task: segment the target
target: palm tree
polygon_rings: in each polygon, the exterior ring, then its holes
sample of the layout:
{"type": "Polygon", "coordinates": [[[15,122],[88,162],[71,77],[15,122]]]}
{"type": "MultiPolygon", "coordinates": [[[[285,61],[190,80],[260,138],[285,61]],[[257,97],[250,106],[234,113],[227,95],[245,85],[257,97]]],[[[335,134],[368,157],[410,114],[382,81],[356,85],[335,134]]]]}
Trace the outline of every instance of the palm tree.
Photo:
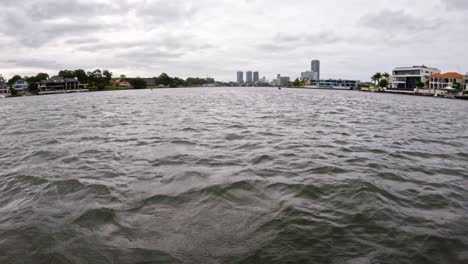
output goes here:
{"type": "Polygon", "coordinates": [[[376,86],[378,83],[382,78],[382,74],[379,72],[375,73],[371,78],[371,80],[375,82],[376,86]]]}
{"type": "Polygon", "coordinates": [[[390,79],[390,74],[386,72],[382,74],[383,78],[384,78],[388,80],[390,79]]]}

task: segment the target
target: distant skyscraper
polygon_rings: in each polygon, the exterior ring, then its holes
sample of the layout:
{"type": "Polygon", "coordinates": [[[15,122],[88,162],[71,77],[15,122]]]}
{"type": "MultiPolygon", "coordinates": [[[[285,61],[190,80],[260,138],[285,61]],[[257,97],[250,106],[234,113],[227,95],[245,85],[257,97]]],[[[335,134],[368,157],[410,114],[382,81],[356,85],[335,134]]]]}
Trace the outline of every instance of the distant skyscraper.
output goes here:
{"type": "Polygon", "coordinates": [[[246,83],[253,83],[253,75],[252,71],[247,71],[246,74],[246,83]]]}
{"type": "Polygon", "coordinates": [[[259,72],[257,71],[253,73],[253,82],[256,83],[259,81],[259,72]]]}
{"type": "Polygon", "coordinates": [[[312,60],[311,65],[311,70],[314,76],[315,80],[320,80],[320,61],[318,60],[312,60]]]}
{"type": "Polygon", "coordinates": [[[238,71],[237,74],[237,83],[243,83],[244,81],[243,73],[242,71],[238,71]]]}

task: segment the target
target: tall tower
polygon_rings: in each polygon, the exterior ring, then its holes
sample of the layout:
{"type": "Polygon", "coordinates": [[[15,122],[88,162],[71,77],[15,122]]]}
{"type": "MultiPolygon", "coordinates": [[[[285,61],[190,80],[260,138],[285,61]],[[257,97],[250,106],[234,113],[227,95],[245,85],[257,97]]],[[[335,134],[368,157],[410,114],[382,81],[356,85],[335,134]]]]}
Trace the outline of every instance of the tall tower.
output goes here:
{"type": "Polygon", "coordinates": [[[253,78],[252,71],[247,71],[246,74],[246,83],[253,83],[253,78]]]}
{"type": "Polygon", "coordinates": [[[259,82],[259,72],[257,71],[256,70],[253,74],[253,82],[255,83],[259,82]]]}
{"type": "Polygon", "coordinates": [[[317,81],[320,80],[320,61],[318,60],[312,60],[311,65],[311,69],[313,77],[315,77],[317,81]]]}
{"type": "Polygon", "coordinates": [[[243,73],[242,71],[238,71],[237,74],[237,83],[243,83],[244,81],[243,73]]]}

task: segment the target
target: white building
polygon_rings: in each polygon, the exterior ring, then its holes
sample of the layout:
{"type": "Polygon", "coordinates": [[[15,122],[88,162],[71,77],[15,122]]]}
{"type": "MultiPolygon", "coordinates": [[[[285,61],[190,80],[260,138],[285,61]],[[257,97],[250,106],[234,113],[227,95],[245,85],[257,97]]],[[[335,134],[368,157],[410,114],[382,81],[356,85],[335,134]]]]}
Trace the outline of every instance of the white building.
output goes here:
{"type": "Polygon", "coordinates": [[[416,91],[418,82],[420,82],[426,85],[430,79],[433,74],[440,73],[439,69],[427,67],[423,65],[423,66],[402,67],[398,67],[393,70],[392,79],[392,83],[391,87],[387,89],[387,91],[402,92],[408,92],[412,93],[416,91]]]}
{"type": "Polygon", "coordinates": [[[305,71],[307,72],[302,72],[301,75],[301,80],[304,81],[308,81],[315,80],[314,76],[316,75],[311,71],[305,71]]]}
{"type": "Polygon", "coordinates": [[[464,81],[465,76],[459,73],[455,72],[450,72],[442,74],[438,73],[431,76],[429,88],[435,90],[439,90],[453,87],[454,83],[458,83],[463,87],[461,87],[463,90],[465,83],[465,79],[464,81]]]}
{"type": "Polygon", "coordinates": [[[4,78],[0,74],[0,94],[8,94],[9,92],[9,90],[6,82],[4,78]]]}
{"type": "Polygon", "coordinates": [[[16,90],[17,92],[22,93],[26,93],[28,90],[28,82],[22,79],[21,80],[17,80],[13,85],[12,88],[16,90]]]}

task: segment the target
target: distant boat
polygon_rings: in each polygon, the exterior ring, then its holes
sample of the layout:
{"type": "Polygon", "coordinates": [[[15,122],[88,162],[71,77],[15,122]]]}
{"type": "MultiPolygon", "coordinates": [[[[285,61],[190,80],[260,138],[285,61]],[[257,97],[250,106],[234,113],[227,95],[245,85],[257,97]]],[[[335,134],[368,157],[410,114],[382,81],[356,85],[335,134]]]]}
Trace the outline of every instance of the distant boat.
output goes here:
{"type": "Polygon", "coordinates": [[[278,90],[282,90],[282,87],[278,87],[278,90]]]}

